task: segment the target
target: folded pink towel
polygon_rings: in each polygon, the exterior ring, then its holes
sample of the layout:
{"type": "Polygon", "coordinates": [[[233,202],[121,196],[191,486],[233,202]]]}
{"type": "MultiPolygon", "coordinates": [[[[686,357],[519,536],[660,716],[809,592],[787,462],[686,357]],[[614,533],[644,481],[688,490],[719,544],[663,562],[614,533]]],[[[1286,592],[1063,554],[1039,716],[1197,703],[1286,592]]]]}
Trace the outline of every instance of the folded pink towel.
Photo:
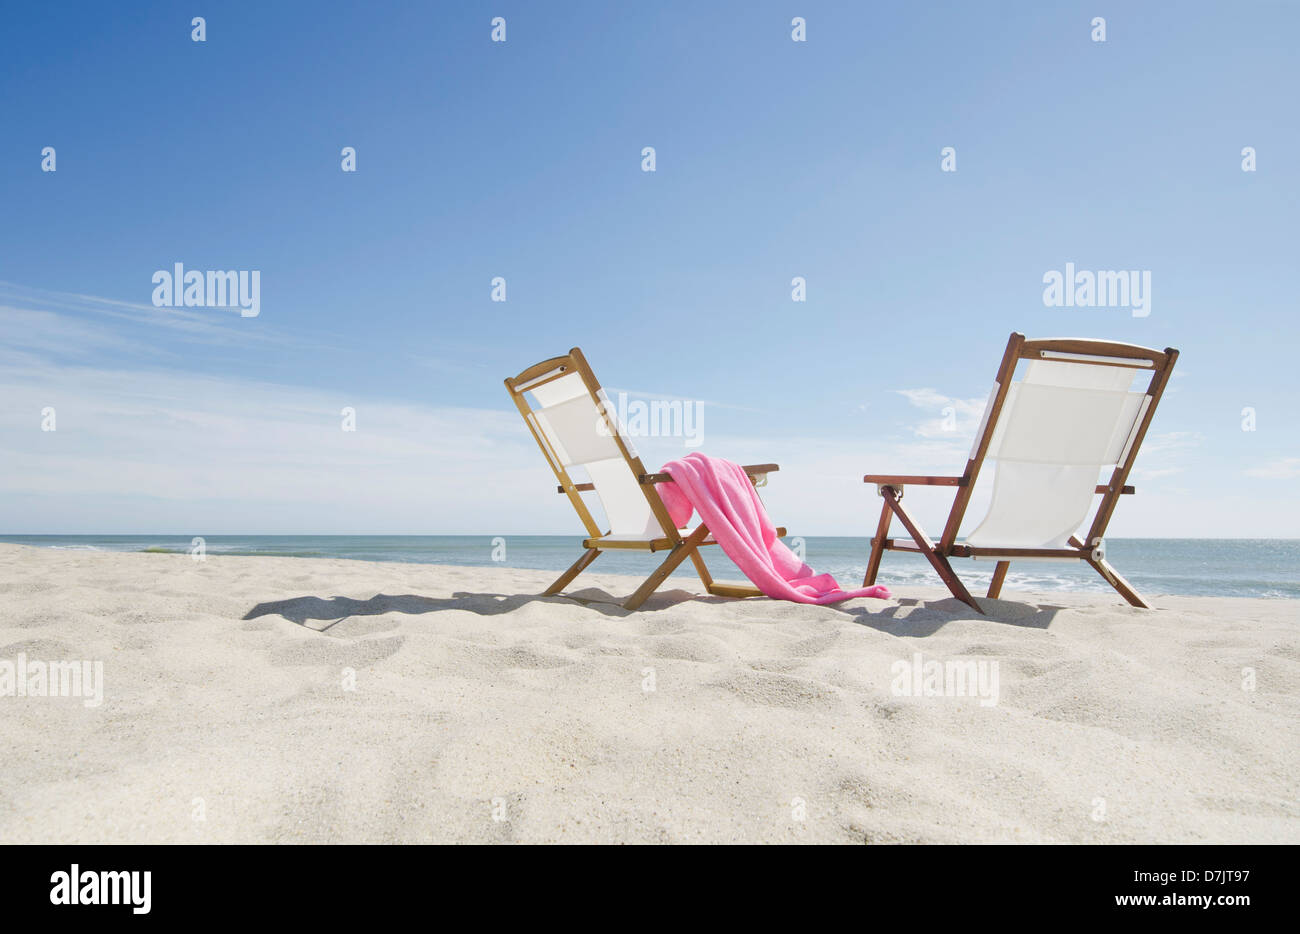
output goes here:
{"type": "Polygon", "coordinates": [[[742,468],[733,462],[696,453],[665,464],[662,470],[672,476],[674,482],[658,484],[657,489],[670,515],[678,528],[686,526],[693,512],[697,512],[721,548],[758,588],[769,597],[803,603],[826,604],[857,597],[889,598],[890,590],[880,585],[852,591],[842,590],[830,574],[817,574],[781,542],[752,484],[742,468]]]}

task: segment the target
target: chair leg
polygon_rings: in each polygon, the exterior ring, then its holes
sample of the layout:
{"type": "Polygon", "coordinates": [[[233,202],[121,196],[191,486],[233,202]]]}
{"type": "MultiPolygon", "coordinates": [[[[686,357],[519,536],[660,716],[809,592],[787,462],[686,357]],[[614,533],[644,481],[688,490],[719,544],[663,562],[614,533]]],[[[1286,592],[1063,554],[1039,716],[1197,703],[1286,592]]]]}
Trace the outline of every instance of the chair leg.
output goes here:
{"type": "MultiPolygon", "coordinates": [[[[1085,556],[1084,560],[1098,572],[1129,604],[1139,608],[1150,609],[1150,605],[1144,599],[1105,559],[1095,559],[1090,554],[1085,556]]],[[[1070,544],[1079,548],[1085,547],[1082,541],[1076,536],[1071,536],[1069,540],[1070,544]]]]}
{"type": "Polygon", "coordinates": [[[705,564],[702,556],[697,548],[690,556],[703,583],[707,592],[711,595],[738,598],[744,598],[765,596],[758,588],[750,586],[722,584],[714,581],[705,564]]]}
{"type": "Polygon", "coordinates": [[[591,548],[586,550],[582,556],[572,565],[549,587],[544,591],[544,595],[554,595],[560,592],[587,567],[591,564],[600,553],[598,549],[591,548]]]}
{"type": "Polygon", "coordinates": [[[987,594],[987,598],[994,599],[999,597],[1009,566],[1010,561],[997,561],[987,594]]]}
{"type": "Polygon", "coordinates": [[[708,533],[707,529],[702,523],[689,537],[675,546],[662,563],[628,599],[623,605],[626,610],[637,610],[645,601],[663,582],[682,561],[695,552],[708,533]]]}
{"type": "Polygon", "coordinates": [[[957,599],[966,604],[983,616],[983,611],[953,569],[947,558],[936,551],[930,551],[925,554],[932,565],[951,592],[957,599]]]}
{"type": "Polygon", "coordinates": [[[954,596],[982,615],[983,611],[953,570],[945,555],[941,554],[934,544],[920,528],[901,504],[895,491],[890,487],[883,487],[881,494],[888,506],[900,520],[921,549],[927,559],[954,596]]]}
{"type": "Polygon", "coordinates": [[[889,504],[885,501],[881,507],[881,513],[878,523],[876,535],[872,540],[866,572],[863,583],[863,587],[872,586],[876,580],[883,553],[885,540],[888,536],[892,515],[889,504]]]}
{"type": "Polygon", "coordinates": [[[734,585],[714,583],[709,586],[709,593],[716,596],[736,598],[749,598],[766,596],[763,592],[756,587],[741,585],[734,585]]]}
{"type": "Polygon", "coordinates": [[[1142,596],[1104,559],[1094,559],[1090,557],[1085,560],[1132,606],[1147,609],[1151,608],[1142,596]]]}
{"type": "Polygon", "coordinates": [[[711,593],[714,585],[713,578],[706,565],[703,558],[698,549],[691,551],[690,557],[699,577],[706,590],[711,593]]]}
{"type": "Polygon", "coordinates": [[[697,548],[691,552],[690,557],[707,592],[712,595],[740,598],[756,597],[765,595],[759,590],[751,586],[740,586],[715,583],[706,565],[702,554],[697,548]]]}

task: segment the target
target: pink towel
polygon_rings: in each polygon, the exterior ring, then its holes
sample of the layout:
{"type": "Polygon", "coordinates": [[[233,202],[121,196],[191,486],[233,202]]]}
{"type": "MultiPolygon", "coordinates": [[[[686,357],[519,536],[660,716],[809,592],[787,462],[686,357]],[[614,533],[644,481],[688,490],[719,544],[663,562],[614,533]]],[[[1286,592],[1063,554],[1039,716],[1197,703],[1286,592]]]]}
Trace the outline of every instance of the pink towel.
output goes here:
{"type": "Polygon", "coordinates": [[[890,590],[880,585],[852,591],[841,590],[831,574],[817,574],[781,542],[752,484],[742,468],[733,462],[692,452],[684,458],[671,461],[662,468],[675,482],[658,484],[657,489],[670,515],[678,528],[686,526],[693,512],[697,512],[725,553],[763,593],[772,598],[812,604],[827,604],[857,597],[889,598],[890,590]]]}

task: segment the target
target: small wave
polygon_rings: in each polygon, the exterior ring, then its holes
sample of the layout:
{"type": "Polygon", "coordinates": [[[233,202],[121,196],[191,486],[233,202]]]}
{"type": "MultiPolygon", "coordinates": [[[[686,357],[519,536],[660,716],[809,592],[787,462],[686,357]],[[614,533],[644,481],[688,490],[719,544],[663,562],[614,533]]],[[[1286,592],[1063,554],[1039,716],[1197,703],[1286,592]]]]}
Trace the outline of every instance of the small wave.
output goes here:
{"type": "Polygon", "coordinates": [[[215,545],[208,543],[206,550],[208,555],[247,557],[251,556],[270,557],[294,557],[305,558],[328,557],[348,557],[344,555],[334,555],[320,550],[280,550],[251,548],[235,546],[223,547],[219,544],[215,545]]]}

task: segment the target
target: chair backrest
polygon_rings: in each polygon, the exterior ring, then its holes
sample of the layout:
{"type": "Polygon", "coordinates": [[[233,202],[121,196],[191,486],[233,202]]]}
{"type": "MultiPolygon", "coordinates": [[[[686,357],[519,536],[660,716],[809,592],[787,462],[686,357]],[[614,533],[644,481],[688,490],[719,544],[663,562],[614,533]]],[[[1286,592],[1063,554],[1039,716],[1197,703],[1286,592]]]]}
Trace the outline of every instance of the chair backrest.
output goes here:
{"type": "Polygon", "coordinates": [[[984,458],[997,462],[989,511],[966,539],[969,546],[984,548],[1058,549],[1067,547],[1089,513],[1104,467],[1112,471],[1086,545],[1102,536],[1177,357],[1177,350],[1158,351],[1126,344],[1080,339],[1027,340],[1013,333],[968,463],[963,509],[984,458]],[[1021,380],[1014,379],[1018,362],[1027,360],[1021,380]]]}
{"type": "Polygon", "coordinates": [[[680,537],[655,489],[638,479],[647,472],[618,422],[616,413],[578,347],[565,356],[550,358],[504,381],[507,388],[551,466],[558,481],[593,538],[608,535],[630,540],[669,538],[675,541],[680,537]],[[587,507],[570,472],[575,467],[584,469],[599,498],[608,523],[608,530],[602,530],[587,507]]]}

